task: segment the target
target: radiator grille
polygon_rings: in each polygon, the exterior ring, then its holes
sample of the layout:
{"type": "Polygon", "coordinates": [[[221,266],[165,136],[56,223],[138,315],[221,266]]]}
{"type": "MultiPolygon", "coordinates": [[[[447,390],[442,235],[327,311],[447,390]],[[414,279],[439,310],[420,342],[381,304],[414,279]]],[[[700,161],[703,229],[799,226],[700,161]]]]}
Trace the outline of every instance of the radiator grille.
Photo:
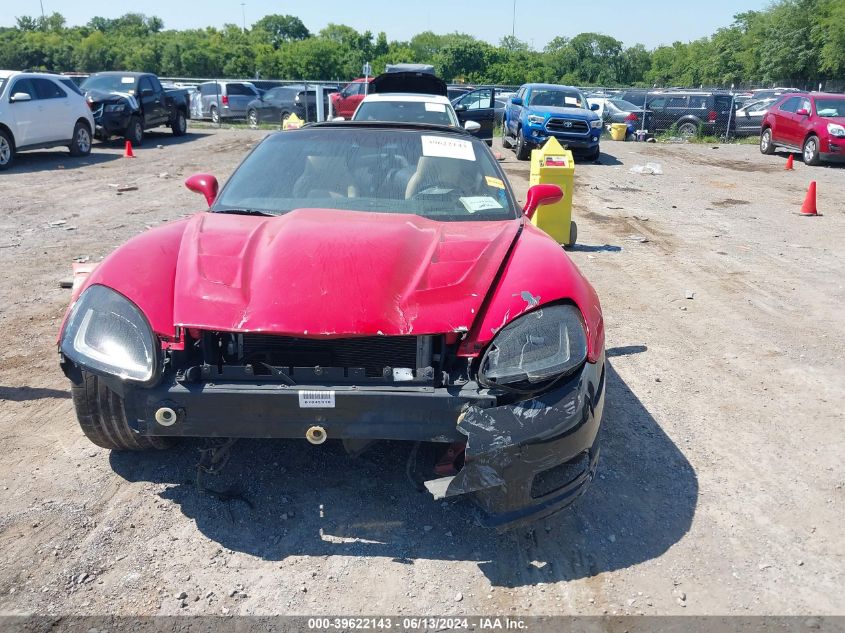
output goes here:
{"type": "Polygon", "coordinates": [[[584,121],[580,120],[555,118],[550,118],[546,125],[546,131],[560,133],[583,133],[589,130],[588,124],[584,121]]]}
{"type": "Polygon", "coordinates": [[[417,368],[418,338],[413,336],[386,336],[338,339],[310,339],[250,333],[243,335],[243,361],[247,363],[259,361],[278,367],[309,367],[364,368],[368,377],[381,377],[385,367],[417,368]]]}

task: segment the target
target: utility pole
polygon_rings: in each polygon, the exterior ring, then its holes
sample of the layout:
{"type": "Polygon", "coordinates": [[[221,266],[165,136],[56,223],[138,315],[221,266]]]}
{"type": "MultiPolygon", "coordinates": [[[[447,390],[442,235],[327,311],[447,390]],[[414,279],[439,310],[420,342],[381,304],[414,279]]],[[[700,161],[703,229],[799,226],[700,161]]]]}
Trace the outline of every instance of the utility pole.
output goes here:
{"type": "Polygon", "coordinates": [[[513,11],[512,32],[512,37],[515,37],[515,27],[516,7],[516,0],[514,0],[513,5],[513,11]]]}
{"type": "Polygon", "coordinates": [[[241,1],[242,13],[243,26],[243,30],[244,34],[246,32],[245,19],[245,3],[241,1]]]}
{"type": "Polygon", "coordinates": [[[43,5],[43,0],[40,0],[40,4],[42,21],[42,24],[45,18],[44,10],[43,5]]]}

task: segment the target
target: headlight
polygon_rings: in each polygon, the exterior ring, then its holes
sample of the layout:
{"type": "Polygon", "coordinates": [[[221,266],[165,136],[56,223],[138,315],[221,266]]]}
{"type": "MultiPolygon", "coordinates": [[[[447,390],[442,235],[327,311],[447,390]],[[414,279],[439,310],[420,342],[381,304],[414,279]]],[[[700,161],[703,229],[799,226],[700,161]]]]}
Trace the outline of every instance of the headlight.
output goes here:
{"type": "Polygon", "coordinates": [[[829,123],[827,126],[828,133],[833,136],[840,138],[845,138],[845,129],[842,125],[833,123],[829,123]]]}
{"type": "Polygon", "coordinates": [[[529,115],[527,118],[529,124],[542,125],[545,123],[545,117],[537,115],[529,115]]]}
{"type": "Polygon", "coordinates": [[[600,118],[599,120],[595,120],[590,122],[591,127],[595,129],[599,129],[603,127],[603,122],[600,118]]]}
{"type": "Polygon", "coordinates": [[[125,104],[110,104],[105,106],[105,112],[123,112],[126,108],[125,104]]]}
{"type": "Polygon", "coordinates": [[[489,384],[507,384],[523,382],[534,384],[571,373],[585,361],[587,353],[586,334],[579,309],[571,305],[558,305],[538,309],[515,320],[499,331],[482,358],[480,365],[480,379],[489,384]]]}
{"type": "Polygon", "coordinates": [[[149,381],[154,376],[156,357],[155,338],[146,319],[136,306],[117,292],[100,285],[94,285],[85,290],[74,306],[67,320],[60,343],[61,352],[74,363],[92,370],[114,375],[126,379],[143,382],[149,381]]]}

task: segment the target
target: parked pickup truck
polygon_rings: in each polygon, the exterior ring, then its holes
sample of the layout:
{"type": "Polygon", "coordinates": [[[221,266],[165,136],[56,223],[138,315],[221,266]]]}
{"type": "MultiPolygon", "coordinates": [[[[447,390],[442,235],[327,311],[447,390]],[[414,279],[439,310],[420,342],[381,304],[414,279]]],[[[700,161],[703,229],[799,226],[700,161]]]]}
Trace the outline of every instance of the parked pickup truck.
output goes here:
{"type": "Polygon", "coordinates": [[[506,148],[515,147],[516,159],[525,160],[529,158],[531,149],[542,146],[551,136],[555,137],[563,146],[581,154],[590,161],[599,158],[602,120],[596,113],[599,105],[591,106],[577,88],[550,84],[524,84],[504,111],[502,144],[506,148]]]}
{"type": "Polygon", "coordinates": [[[91,75],[80,86],[92,111],[96,125],[95,135],[102,140],[107,140],[112,136],[122,136],[136,145],[142,144],[145,130],[167,125],[177,137],[186,133],[189,108],[187,89],[164,89],[156,76],[149,73],[127,72],[102,72],[91,75]]]}

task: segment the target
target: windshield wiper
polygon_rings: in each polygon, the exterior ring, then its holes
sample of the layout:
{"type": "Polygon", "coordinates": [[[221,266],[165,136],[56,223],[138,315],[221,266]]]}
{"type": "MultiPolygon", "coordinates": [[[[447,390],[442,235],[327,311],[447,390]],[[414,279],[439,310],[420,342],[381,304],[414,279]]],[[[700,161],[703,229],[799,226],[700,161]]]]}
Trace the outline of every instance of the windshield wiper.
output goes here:
{"type": "Polygon", "coordinates": [[[263,216],[272,217],[274,214],[259,210],[255,209],[245,208],[232,208],[228,209],[221,209],[215,210],[212,212],[225,214],[248,215],[263,216]]]}

